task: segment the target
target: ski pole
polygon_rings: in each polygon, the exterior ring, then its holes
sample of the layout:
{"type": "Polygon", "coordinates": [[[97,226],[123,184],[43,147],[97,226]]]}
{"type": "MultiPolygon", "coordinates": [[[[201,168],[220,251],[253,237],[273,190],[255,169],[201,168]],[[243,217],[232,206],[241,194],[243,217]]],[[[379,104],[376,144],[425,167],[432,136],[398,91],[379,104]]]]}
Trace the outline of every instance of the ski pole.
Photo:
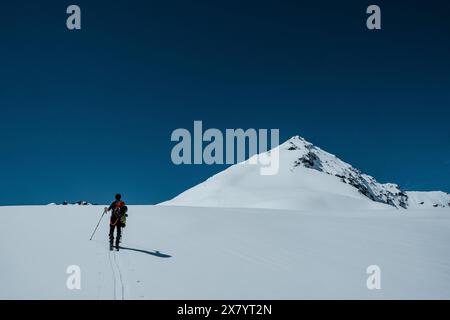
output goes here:
{"type": "Polygon", "coordinates": [[[93,237],[103,217],[107,211],[107,208],[105,207],[101,217],[99,220],[99,221],[90,238],[91,241],[93,237]]]}

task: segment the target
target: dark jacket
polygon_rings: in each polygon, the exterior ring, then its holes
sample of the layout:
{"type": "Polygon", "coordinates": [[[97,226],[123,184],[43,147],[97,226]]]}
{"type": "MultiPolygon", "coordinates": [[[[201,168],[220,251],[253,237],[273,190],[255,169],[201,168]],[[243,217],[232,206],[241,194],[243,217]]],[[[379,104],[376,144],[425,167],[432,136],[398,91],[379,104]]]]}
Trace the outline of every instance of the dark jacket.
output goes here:
{"type": "Polygon", "coordinates": [[[116,200],[111,203],[111,204],[108,209],[108,211],[112,211],[111,217],[110,222],[111,220],[111,224],[116,224],[118,220],[122,218],[124,215],[127,216],[126,212],[127,214],[128,209],[124,202],[121,200],[116,200]]]}
{"type": "Polygon", "coordinates": [[[116,200],[112,202],[108,209],[108,211],[112,211],[110,219],[110,223],[113,224],[117,224],[117,221],[121,221],[120,220],[122,213],[118,205],[118,204],[123,201],[120,200],[116,200]]]}
{"type": "Polygon", "coordinates": [[[116,200],[112,202],[107,211],[111,211],[111,209],[114,213],[115,210],[114,210],[117,206],[118,203],[122,201],[120,200],[116,200]]]}

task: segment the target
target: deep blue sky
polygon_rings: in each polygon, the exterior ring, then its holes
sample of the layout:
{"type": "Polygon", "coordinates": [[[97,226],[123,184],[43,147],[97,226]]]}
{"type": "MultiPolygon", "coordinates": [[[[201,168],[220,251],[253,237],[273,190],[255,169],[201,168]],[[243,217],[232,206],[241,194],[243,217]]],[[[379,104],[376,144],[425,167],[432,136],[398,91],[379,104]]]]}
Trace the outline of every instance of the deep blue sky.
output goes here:
{"type": "Polygon", "coordinates": [[[102,203],[110,201],[115,192],[122,192],[129,203],[156,203],[170,198],[221,170],[222,166],[174,166],[170,160],[170,134],[176,127],[192,128],[194,120],[202,120],[207,128],[280,128],[281,141],[298,134],[384,182],[396,182],[406,189],[450,191],[450,5],[448,1],[264,1],[207,0],[201,1],[27,1],[3,1],[0,7],[0,151],[0,204],[41,204],[84,199],[102,203]],[[374,32],[365,29],[366,7],[374,3],[380,5],[382,12],[382,30],[374,32]],[[65,28],[66,6],[77,3],[82,9],[82,31],[70,31],[65,28]]]}

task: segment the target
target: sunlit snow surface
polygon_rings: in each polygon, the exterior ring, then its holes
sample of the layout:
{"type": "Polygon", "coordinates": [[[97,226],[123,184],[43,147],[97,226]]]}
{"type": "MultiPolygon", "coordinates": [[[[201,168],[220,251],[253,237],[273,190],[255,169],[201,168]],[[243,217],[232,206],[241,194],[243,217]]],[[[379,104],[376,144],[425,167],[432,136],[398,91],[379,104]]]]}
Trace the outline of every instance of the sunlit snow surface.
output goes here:
{"type": "Polygon", "coordinates": [[[1,230],[0,235],[0,299],[248,299],[354,298],[358,299],[403,298],[450,298],[450,213],[449,209],[405,210],[300,210],[250,209],[149,206],[130,206],[128,224],[124,231],[123,246],[127,248],[117,252],[110,252],[108,246],[108,218],[104,218],[93,240],[89,238],[101,214],[103,206],[31,206],[27,207],[0,207],[1,230]],[[81,290],[69,290],[66,286],[67,277],[66,270],[69,265],[78,265],[81,269],[81,290]],[[378,265],[381,269],[381,290],[368,290],[366,285],[368,265],[378,265]]]}

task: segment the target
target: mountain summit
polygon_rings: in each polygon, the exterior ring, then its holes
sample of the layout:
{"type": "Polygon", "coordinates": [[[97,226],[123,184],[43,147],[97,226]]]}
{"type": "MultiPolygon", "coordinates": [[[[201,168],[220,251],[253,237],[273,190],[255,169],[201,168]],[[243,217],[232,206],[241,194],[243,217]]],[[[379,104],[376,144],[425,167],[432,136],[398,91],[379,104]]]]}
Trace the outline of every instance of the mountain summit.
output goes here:
{"type": "Polygon", "coordinates": [[[275,148],[279,150],[280,168],[278,174],[271,176],[263,176],[259,174],[259,164],[251,164],[249,160],[232,166],[208,179],[204,182],[182,193],[171,200],[161,203],[163,205],[199,206],[216,207],[271,208],[303,210],[326,209],[346,210],[351,209],[415,208],[428,207],[450,207],[450,196],[444,192],[407,192],[401,189],[397,184],[389,183],[380,183],[373,177],[364,173],[347,163],[298,136],[295,136],[275,148]]]}

